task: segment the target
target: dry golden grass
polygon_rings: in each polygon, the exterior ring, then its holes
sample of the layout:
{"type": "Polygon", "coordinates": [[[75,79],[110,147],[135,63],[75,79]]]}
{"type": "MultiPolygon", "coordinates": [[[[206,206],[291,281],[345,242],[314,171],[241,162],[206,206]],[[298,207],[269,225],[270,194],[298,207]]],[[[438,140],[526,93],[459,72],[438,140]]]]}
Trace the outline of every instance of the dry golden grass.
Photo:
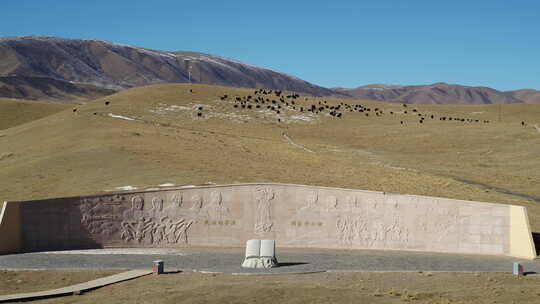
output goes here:
{"type": "Polygon", "coordinates": [[[313,121],[290,121],[298,112],[290,111],[280,114],[282,122],[278,123],[276,114],[234,108],[231,99],[237,96],[253,95],[253,89],[238,89],[215,86],[180,84],[165,84],[131,89],[79,106],[76,113],[68,110],[0,132],[0,197],[6,201],[94,193],[125,185],[148,186],[169,182],[179,185],[187,184],[255,182],[279,182],[374,190],[406,194],[415,194],[522,205],[527,207],[534,231],[540,231],[540,133],[531,126],[540,123],[540,104],[491,105],[479,106],[445,106],[409,105],[405,115],[401,104],[322,98],[302,97],[296,100],[297,106],[315,104],[324,100],[336,105],[342,102],[383,109],[384,116],[345,113],[341,119],[319,114],[313,121]],[[489,124],[437,120],[442,116],[447,116],[491,120],[489,124]],[[435,119],[427,118],[421,125],[413,108],[424,114],[435,115],[435,119]],[[282,135],[284,131],[295,143],[315,152],[309,152],[292,144],[282,135]],[[132,121],[110,117],[109,113],[136,118],[132,121]],[[197,117],[197,105],[203,105],[203,118],[197,117]],[[229,94],[229,101],[220,101],[219,96],[229,94]],[[502,109],[502,123],[497,120],[502,109]]]}
{"type": "Polygon", "coordinates": [[[46,102],[30,101],[4,98],[0,98],[0,130],[5,129],[41,118],[64,110],[70,107],[69,105],[46,102]]]}
{"type": "MultiPolygon", "coordinates": [[[[537,276],[515,277],[510,274],[495,273],[380,273],[358,272],[360,273],[323,273],[299,275],[239,276],[220,274],[202,274],[184,273],[142,277],[137,279],[108,286],[80,295],[40,300],[35,303],[229,303],[435,303],[439,304],[458,303],[540,303],[540,293],[536,290],[540,280],[537,276]]],[[[24,276],[28,278],[18,285],[20,289],[33,288],[32,283],[41,284],[38,278],[43,278],[46,273],[49,281],[78,281],[90,275],[80,272],[56,272],[44,271],[43,274],[18,272],[16,276],[24,276]]],[[[10,274],[2,273],[0,277],[1,282],[3,277],[10,274]]]]}
{"type": "Polygon", "coordinates": [[[103,270],[95,271],[91,270],[79,271],[63,271],[57,270],[37,271],[20,271],[0,270],[0,295],[41,291],[69,286],[89,281],[121,272],[120,270],[103,270]]]}

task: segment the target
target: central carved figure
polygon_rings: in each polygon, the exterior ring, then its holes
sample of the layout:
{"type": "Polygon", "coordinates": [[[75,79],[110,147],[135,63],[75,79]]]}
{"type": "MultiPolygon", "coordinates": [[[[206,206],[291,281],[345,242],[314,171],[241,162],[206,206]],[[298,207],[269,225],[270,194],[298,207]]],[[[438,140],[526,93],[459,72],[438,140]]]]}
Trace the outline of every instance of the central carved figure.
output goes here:
{"type": "Polygon", "coordinates": [[[223,220],[223,219],[228,217],[230,214],[229,208],[225,207],[222,203],[222,197],[220,192],[212,192],[210,195],[210,201],[207,206],[203,207],[206,212],[209,219],[214,220],[223,220]]]}
{"type": "Polygon", "coordinates": [[[255,225],[254,229],[255,233],[260,234],[270,232],[273,226],[273,223],[271,211],[271,202],[275,196],[273,190],[267,187],[259,187],[255,189],[256,213],[256,218],[255,225]]]}

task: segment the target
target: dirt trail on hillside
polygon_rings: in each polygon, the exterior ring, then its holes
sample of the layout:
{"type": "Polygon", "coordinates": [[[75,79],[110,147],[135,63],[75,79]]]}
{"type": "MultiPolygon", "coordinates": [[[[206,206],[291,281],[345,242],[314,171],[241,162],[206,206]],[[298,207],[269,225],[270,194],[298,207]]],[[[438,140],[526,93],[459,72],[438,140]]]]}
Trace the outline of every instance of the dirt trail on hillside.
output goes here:
{"type": "Polygon", "coordinates": [[[282,131],[282,136],[287,139],[288,142],[294,146],[298,147],[308,152],[312,153],[316,152],[314,151],[309,149],[302,145],[296,143],[289,137],[287,133],[283,132],[282,131]]]}

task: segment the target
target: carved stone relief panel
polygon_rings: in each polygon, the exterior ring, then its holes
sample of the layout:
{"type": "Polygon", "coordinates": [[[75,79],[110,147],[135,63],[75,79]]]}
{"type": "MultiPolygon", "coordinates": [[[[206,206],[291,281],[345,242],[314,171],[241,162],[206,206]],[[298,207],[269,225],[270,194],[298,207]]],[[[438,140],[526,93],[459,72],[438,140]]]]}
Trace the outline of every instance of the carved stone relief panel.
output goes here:
{"type": "MultiPolygon", "coordinates": [[[[326,203],[323,198],[319,199],[319,191],[316,189],[304,189],[300,188],[295,190],[289,198],[290,202],[284,205],[289,207],[290,213],[283,222],[280,217],[280,225],[286,225],[285,228],[288,239],[286,243],[295,246],[308,246],[317,243],[324,243],[327,237],[325,221],[321,219],[321,209],[326,209],[326,203]]],[[[283,202],[279,201],[280,205],[283,202]]]]}
{"type": "Polygon", "coordinates": [[[360,212],[361,209],[358,200],[357,196],[353,194],[354,195],[350,195],[345,198],[345,204],[339,207],[346,212],[354,212],[352,213],[360,212]]]}
{"type": "Polygon", "coordinates": [[[198,213],[196,214],[200,213],[203,208],[203,200],[202,196],[196,194],[191,197],[191,203],[190,210],[193,212],[198,213]]]}
{"type": "Polygon", "coordinates": [[[326,199],[326,211],[331,211],[329,212],[338,211],[338,201],[337,197],[333,196],[328,196],[326,199]]]}
{"type": "Polygon", "coordinates": [[[351,246],[354,240],[357,243],[362,243],[366,242],[369,238],[368,230],[368,224],[365,219],[360,216],[343,215],[338,217],[336,224],[337,233],[341,244],[347,246],[351,246]]]}
{"type": "Polygon", "coordinates": [[[411,229],[409,223],[403,220],[403,211],[400,203],[393,197],[385,197],[382,195],[367,195],[361,194],[350,194],[346,196],[344,206],[338,216],[336,222],[336,233],[340,242],[344,246],[358,248],[397,248],[408,242],[411,229]]]}
{"type": "Polygon", "coordinates": [[[116,201],[111,198],[106,199],[100,198],[85,198],[81,200],[79,207],[81,214],[81,224],[87,229],[90,234],[95,235],[111,236],[119,232],[120,228],[119,222],[120,218],[115,212],[116,207],[121,204],[121,200],[118,196],[116,201]]]}
{"type": "Polygon", "coordinates": [[[218,220],[218,221],[226,219],[230,216],[230,212],[229,208],[224,205],[222,199],[221,193],[217,191],[210,192],[210,197],[208,203],[204,204],[203,211],[206,215],[209,220],[218,220]]]}
{"type": "Polygon", "coordinates": [[[320,208],[318,202],[319,198],[318,197],[318,193],[314,191],[308,194],[305,199],[305,204],[299,208],[299,212],[316,212],[320,210],[320,208]]]}
{"type": "Polygon", "coordinates": [[[329,247],[386,249],[405,249],[472,252],[474,248],[506,248],[508,241],[508,211],[487,205],[478,207],[474,203],[416,196],[406,196],[364,191],[358,191],[286,185],[251,185],[240,187],[210,187],[202,189],[184,189],[172,191],[136,193],[84,198],[80,200],[78,207],[81,215],[82,230],[97,241],[105,240],[114,245],[170,246],[190,244],[237,244],[238,240],[272,235],[285,246],[329,247]]]}
{"type": "Polygon", "coordinates": [[[272,207],[272,202],[275,198],[275,194],[273,190],[269,187],[257,187],[254,189],[255,207],[256,212],[255,217],[254,232],[257,234],[261,234],[266,233],[271,231],[274,224],[273,220],[272,207]]]}
{"type": "Polygon", "coordinates": [[[145,199],[140,195],[131,196],[130,203],[126,202],[124,197],[115,198],[111,201],[83,199],[79,206],[82,214],[82,223],[87,229],[89,233],[98,237],[110,236],[113,241],[115,234],[120,241],[145,245],[160,245],[187,244],[189,240],[188,235],[189,229],[197,218],[187,212],[181,212],[182,198],[178,195],[174,196],[166,208],[163,198],[156,196],[151,199],[150,206],[145,206],[145,199]],[[112,204],[116,208],[111,208],[112,204]]]}
{"type": "Polygon", "coordinates": [[[177,208],[182,208],[183,206],[183,198],[182,194],[175,194],[172,199],[172,206],[176,207],[177,208]]]}

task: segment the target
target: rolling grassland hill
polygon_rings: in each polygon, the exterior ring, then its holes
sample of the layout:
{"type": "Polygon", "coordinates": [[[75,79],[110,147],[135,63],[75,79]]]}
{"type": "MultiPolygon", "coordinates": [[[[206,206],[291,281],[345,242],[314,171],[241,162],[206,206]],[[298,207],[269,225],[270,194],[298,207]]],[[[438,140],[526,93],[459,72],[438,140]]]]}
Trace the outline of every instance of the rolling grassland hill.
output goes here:
{"type": "Polygon", "coordinates": [[[0,97],[49,100],[59,100],[69,103],[80,103],[132,87],[161,83],[202,83],[238,87],[255,87],[294,91],[307,94],[325,96],[338,94],[333,91],[307,82],[291,75],[217,56],[194,52],[168,52],[91,39],[71,39],[52,37],[28,36],[30,37],[0,37],[0,97]]]}
{"type": "Polygon", "coordinates": [[[71,107],[68,105],[51,103],[49,102],[29,101],[25,100],[15,99],[0,98],[0,130],[6,129],[18,125],[38,119],[64,110],[71,107]]]}
{"type": "Polygon", "coordinates": [[[219,86],[180,84],[160,84],[129,89],[43,118],[0,131],[0,200],[19,200],[112,191],[124,186],[143,188],[168,183],[179,185],[220,184],[247,182],[278,182],[374,190],[396,193],[425,195],[522,205],[528,208],[533,231],[540,232],[540,121],[540,104],[478,105],[409,105],[361,100],[306,97],[292,93],[253,89],[241,89],[219,86]]]}

